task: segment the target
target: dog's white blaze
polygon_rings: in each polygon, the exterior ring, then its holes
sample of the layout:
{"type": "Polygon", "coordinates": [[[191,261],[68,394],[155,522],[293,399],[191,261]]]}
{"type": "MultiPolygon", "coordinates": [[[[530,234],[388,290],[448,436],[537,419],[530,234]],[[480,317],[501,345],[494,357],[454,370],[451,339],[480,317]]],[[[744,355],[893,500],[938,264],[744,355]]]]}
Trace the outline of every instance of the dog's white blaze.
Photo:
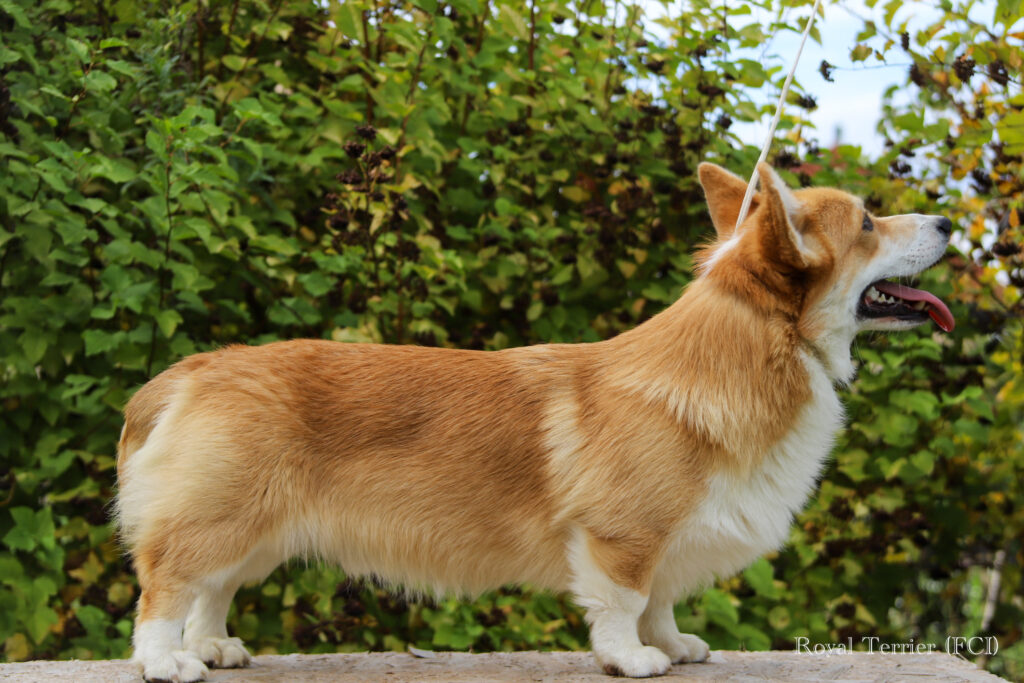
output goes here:
{"type": "Polygon", "coordinates": [[[757,557],[781,547],[787,540],[793,517],[806,503],[843,421],[842,406],[822,363],[805,353],[804,362],[808,372],[812,396],[802,409],[791,430],[766,454],[762,465],[741,476],[734,473],[720,472],[711,478],[707,495],[681,529],[666,558],[672,570],[658,573],[660,578],[675,584],[669,590],[678,597],[709,584],[717,577],[729,576],[745,567],[757,557]]]}
{"type": "Polygon", "coordinates": [[[914,229],[888,237],[878,257],[872,259],[866,268],[850,272],[833,286],[805,317],[810,327],[825,331],[812,341],[825,363],[828,374],[833,381],[845,384],[852,380],[856,369],[850,351],[853,340],[859,332],[870,329],[887,330],[909,329],[919,324],[914,321],[859,319],[857,311],[862,293],[874,282],[884,278],[914,276],[942,257],[948,242],[934,226],[942,217],[917,214],[910,214],[891,218],[913,222],[914,229]]]}
{"type": "Polygon", "coordinates": [[[881,278],[913,276],[925,269],[939,259],[945,251],[948,241],[935,227],[942,217],[917,214],[907,214],[895,218],[914,221],[915,229],[898,237],[890,237],[891,244],[884,245],[879,257],[872,260],[871,267],[862,272],[858,282],[863,285],[857,291],[858,296],[870,283],[881,278]]]}

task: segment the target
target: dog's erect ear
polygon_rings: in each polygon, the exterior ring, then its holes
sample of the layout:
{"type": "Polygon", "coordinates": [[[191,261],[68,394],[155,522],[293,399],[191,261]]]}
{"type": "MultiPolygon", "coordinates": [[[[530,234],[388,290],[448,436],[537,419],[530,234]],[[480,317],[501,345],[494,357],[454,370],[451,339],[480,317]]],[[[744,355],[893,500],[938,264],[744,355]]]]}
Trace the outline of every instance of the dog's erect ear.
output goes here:
{"type": "Polygon", "coordinates": [[[764,217],[760,226],[766,257],[778,262],[783,265],[802,270],[813,267],[821,261],[821,255],[816,241],[805,237],[801,230],[803,220],[802,213],[803,207],[790,189],[769,164],[763,162],[758,165],[758,174],[760,179],[761,197],[764,202],[764,217]]]}
{"type": "MultiPolygon", "coordinates": [[[[698,177],[704,191],[712,221],[718,236],[722,239],[728,239],[734,231],[742,201],[748,182],[716,164],[705,162],[698,165],[698,177]]],[[[759,198],[755,195],[749,213],[758,207],[759,198]]]]}

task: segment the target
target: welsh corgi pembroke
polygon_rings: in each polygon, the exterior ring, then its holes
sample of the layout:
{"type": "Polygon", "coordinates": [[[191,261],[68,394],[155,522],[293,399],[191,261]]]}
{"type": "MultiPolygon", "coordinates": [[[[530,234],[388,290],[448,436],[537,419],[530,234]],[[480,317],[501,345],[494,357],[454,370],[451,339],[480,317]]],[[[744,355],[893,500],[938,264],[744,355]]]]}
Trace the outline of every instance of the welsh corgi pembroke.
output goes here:
{"type": "Polygon", "coordinates": [[[352,576],[372,574],[416,592],[472,594],[514,582],[571,594],[585,613],[595,660],[609,674],[643,678],[667,673],[673,663],[700,662],[710,654],[703,639],[679,632],[672,613],[675,602],[784,544],[794,514],[804,505],[845,418],[835,388],[852,379],[851,341],[862,330],[904,330],[932,320],[948,331],[955,325],[949,309],[932,294],[886,280],[913,276],[941,259],[952,231],[950,219],[925,215],[873,216],[859,198],[831,188],[789,189],[769,165],[759,165],[760,185],[748,217],[734,229],[747,181],[707,162],[698,171],[718,238],[700,252],[698,274],[674,305],[632,330],[600,343],[540,345],[492,352],[306,340],[226,348],[185,358],[147,383],[129,401],[119,445],[117,519],[141,585],[133,637],[134,655],[148,681],[199,681],[214,667],[245,667],[251,656],[224,624],[234,594],[243,582],[261,581],[277,566],[295,556],[335,562],[352,576]]]}

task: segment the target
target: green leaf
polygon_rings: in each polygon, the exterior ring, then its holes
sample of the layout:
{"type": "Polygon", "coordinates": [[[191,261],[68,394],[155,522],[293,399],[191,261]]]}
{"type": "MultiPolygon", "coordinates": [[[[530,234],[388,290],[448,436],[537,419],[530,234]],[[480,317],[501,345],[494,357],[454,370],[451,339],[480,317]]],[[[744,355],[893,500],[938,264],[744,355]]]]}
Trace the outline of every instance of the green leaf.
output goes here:
{"type": "Polygon", "coordinates": [[[32,22],[28,20],[21,6],[12,0],[0,0],[0,7],[3,11],[14,19],[16,25],[24,29],[32,29],[32,22]]]}
{"type": "Polygon", "coordinates": [[[590,198],[590,193],[577,185],[563,187],[561,190],[561,194],[567,199],[575,203],[582,203],[590,198]]]}
{"type": "Polygon", "coordinates": [[[13,63],[20,61],[21,57],[19,53],[8,49],[0,44],[0,66],[13,63]]]}
{"type": "Polygon", "coordinates": [[[90,59],[90,50],[87,44],[84,43],[73,38],[66,38],[66,44],[70,51],[80,62],[87,63],[90,59]]]}
{"type": "Polygon", "coordinates": [[[146,146],[160,159],[165,160],[167,157],[167,143],[164,137],[155,130],[151,129],[146,132],[145,139],[146,146]]]}
{"type": "Polygon", "coordinates": [[[705,593],[700,601],[709,621],[728,628],[737,625],[739,621],[739,614],[729,595],[719,589],[713,588],[705,593]]]}
{"type": "Polygon", "coordinates": [[[773,570],[767,559],[762,557],[758,559],[743,572],[744,577],[757,594],[769,599],[775,599],[779,597],[779,593],[777,588],[774,583],[773,570]]]}
{"type": "Polygon", "coordinates": [[[92,70],[86,75],[85,79],[86,87],[89,91],[101,94],[109,92],[115,89],[117,85],[117,80],[105,72],[97,70],[92,70]]]}
{"type": "Polygon", "coordinates": [[[333,288],[334,282],[328,278],[320,271],[314,271],[311,273],[299,276],[300,281],[307,292],[314,297],[321,297],[327,294],[333,288]]]}
{"type": "Polygon", "coordinates": [[[56,159],[51,158],[43,160],[36,165],[40,177],[51,187],[58,192],[64,194],[70,193],[71,189],[65,182],[64,176],[69,175],[68,169],[64,168],[56,159]]]}
{"type": "Polygon", "coordinates": [[[26,507],[15,507],[10,510],[10,514],[14,521],[14,525],[3,538],[4,544],[13,549],[29,551],[39,546],[45,548],[55,548],[55,529],[50,508],[46,507],[36,511],[26,507]]]}
{"type": "Polygon", "coordinates": [[[233,71],[240,71],[245,65],[246,61],[243,57],[236,55],[225,55],[222,59],[222,63],[227,67],[233,71]]]}
{"type": "Polygon", "coordinates": [[[118,334],[102,330],[91,329],[84,331],[82,335],[84,342],[86,355],[91,356],[110,351],[119,344],[118,334]]]}
{"type": "Polygon", "coordinates": [[[861,449],[849,449],[847,450],[842,450],[837,454],[838,464],[838,469],[855,482],[859,482],[867,478],[868,474],[864,469],[870,458],[869,454],[865,451],[861,449]]]}
{"type": "Polygon", "coordinates": [[[169,309],[165,309],[158,312],[155,317],[157,325],[165,337],[169,338],[173,336],[175,330],[183,321],[182,316],[175,310],[169,309]]]}
{"type": "Polygon", "coordinates": [[[95,177],[104,177],[116,183],[123,183],[135,178],[137,173],[125,160],[103,157],[91,168],[95,177]]]}
{"type": "Polygon", "coordinates": [[[858,44],[850,51],[850,59],[854,62],[858,62],[866,60],[873,52],[872,48],[866,44],[858,44]]]}
{"type": "Polygon", "coordinates": [[[515,37],[524,41],[529,41],[530,37],[529,29],[525,19],[517,10],[517,7],[524,8],[524,6],[505,5],[501,5],[499,11],[499,20],[502,26],[507,29],[515,37]]]}
{"type": "Polygon", "coordinates": [[[296,245],[291,241],[285,239],[277,235],[257,235],[250,240],[250,246],[283,256],[288,256],[293,255],[298,252],[296,245]]]}
{"type": "Polygon", "coordinates": [[[996,128],[999,134],[1000,138],[1005,144],[1007,149],[1007,153],[1019,155],[1024,153],[1024,111],[1013,111],[1008,113],[997,123],[996,128]]]}
{"type": "Polygon", "coordinates": [[[36,329],[28,329],[19,337],[18,341],[24,353],[26,361],[33,365],[39,362],[44,356],[49,343],[47,335],[36,329]]]}

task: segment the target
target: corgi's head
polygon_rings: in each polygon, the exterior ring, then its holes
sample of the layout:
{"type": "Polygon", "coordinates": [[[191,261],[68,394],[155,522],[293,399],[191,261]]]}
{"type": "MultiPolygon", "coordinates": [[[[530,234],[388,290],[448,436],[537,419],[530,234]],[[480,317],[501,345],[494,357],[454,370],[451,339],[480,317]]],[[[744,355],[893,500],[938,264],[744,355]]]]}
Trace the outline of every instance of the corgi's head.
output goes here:
{"type": "Polygon", "coordinates": [[[790,189],[768,164],[759,164],[760,191],[755,195],[748,216],[737,229],[736,223],[747,182],[714,164],[703,163],[698,171],[718,238],[701,256],[701,277],[716,280],[753,303],[794,318],[804,339],[829,359],[835,378],[846,380],[852,373],[848,346],[857,332],[864,330],[905,330],[932,320],[948,332],[955,324],[949,309],[933,294],[889,281],[893,278],[910,278],[937,262],[945,252],[953,224],[945,217],[914,214],[880,217],[869,214],[860,198],[829,188],[790,189]]]}

